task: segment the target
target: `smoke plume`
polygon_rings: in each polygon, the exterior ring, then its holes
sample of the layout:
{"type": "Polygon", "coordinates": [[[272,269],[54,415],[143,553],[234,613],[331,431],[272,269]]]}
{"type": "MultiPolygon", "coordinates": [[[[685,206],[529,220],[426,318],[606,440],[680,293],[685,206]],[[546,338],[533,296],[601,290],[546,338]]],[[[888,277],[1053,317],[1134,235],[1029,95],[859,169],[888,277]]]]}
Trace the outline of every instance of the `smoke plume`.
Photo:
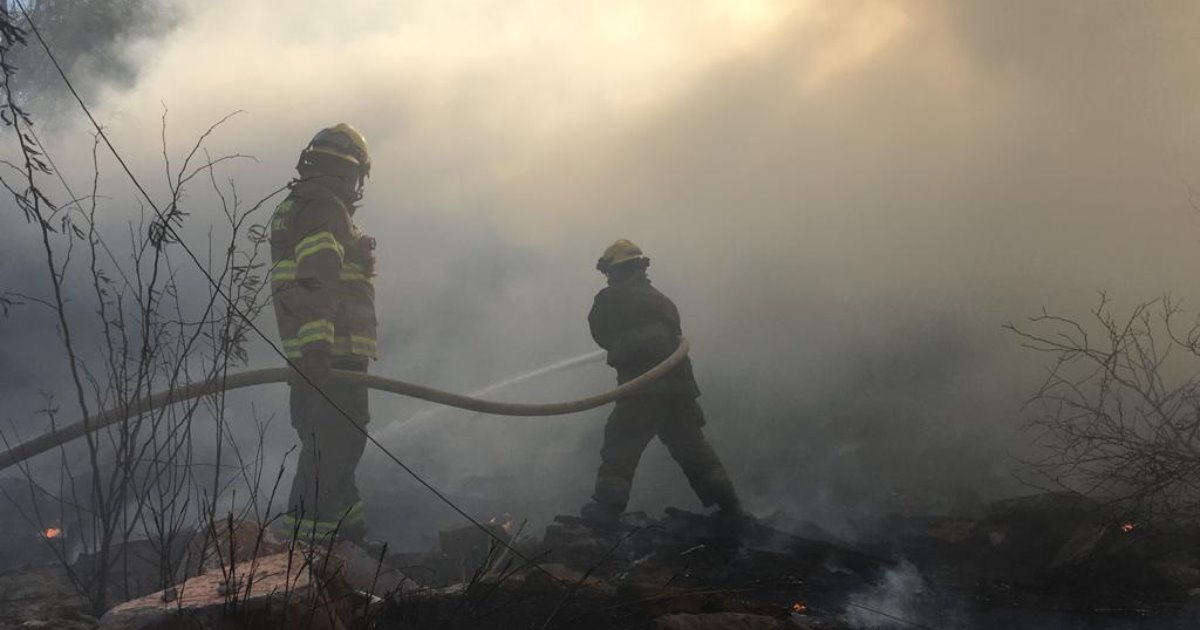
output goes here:
{"type": "MultiPolygon", "coordinates": [[[[223,170],[247,199],[261,197],[288,180],[298,151],[319,127],[348,120],[368,134],[376,166],[357,220],[379,241],[381,356],[372,371],[465,392],[593,349],[584,317],[602,280],[591,266],[608,242],[630,237],[650,255],[653,282],[678,303],[693,353],[710,435],[753,512],[784,510],[850,531],[879,511],[943,510],[965,488],[989,497],[1014,492],[1011,455],[1022,448],[1020,405],[1037,381],[1039,366],[1000,325],[1049,309],[1083,314],[1104,288],[1120,301],[1146,300],[1169,290],[1188,300],[1200,248],[1188,189],[1200,176],[1200,84],[1193,67],[1200,50],[1200,7],[1182,3],[882,1],[442,2],[217,1],[186,3],[180,21],[164,39],[129,48],[140,64],[135,79],[94,95],[93,106],[133,169],[161,193],[160,120],[175,151],[225,113],[244,109],[213,137],[211,151],[254,155],[223,170]]],[[[589,495],[604,412],[559,418],[509,419],[445,413],[389,438],[388,447],[433,482],[479,511],[495,509],[541,518],[578,507],[589,495]]],[[[384,458],[371,453],[360,470],[376,528],[410,542],[455,518],[384,458]]],[[[12,343],[0,352],[6,415],[32,416],[31,387],[48,387],[61,365],[30,365],[27,357],[54,343],[54,329],[24,315],[0,323],[12,343]]],[[[699,508],[677,468],[654,446],[639,471],[632,509],[699,508]]],[[[508,399],[561,400],[612,386],[611,372],[594,364],[494,394],[508,399]]],[[[9,211],[0,236],[1,287],[25,287],[36,251],[23,240],[23,221],[9,211]]],[[[90,130],[76,114],[47,144],[76,182],[90,177],[90,130]]],[[[283,391],[255,395],[256,408],[277,414],[271,437],[278,458],[292,442],[283,391]]],[[[113,233],[121,232],[135,206],[116,170],[105,176],[113,233]]],[[[423,404],[376,395],[371,404],[377,430],[420,411],[423,404]]],[[[199,245],[209,222],[198,192],[186,233],[199,245]]],[[[262,343],[250,361],[257,367],[278,362],[262,343]]]]}

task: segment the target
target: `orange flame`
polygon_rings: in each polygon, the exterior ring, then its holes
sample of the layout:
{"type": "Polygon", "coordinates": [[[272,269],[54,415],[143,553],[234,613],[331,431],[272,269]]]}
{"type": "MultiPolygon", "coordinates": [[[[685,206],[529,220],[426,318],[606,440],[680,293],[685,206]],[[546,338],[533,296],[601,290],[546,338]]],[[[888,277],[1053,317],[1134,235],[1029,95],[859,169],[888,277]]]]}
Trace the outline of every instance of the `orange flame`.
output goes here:
{"type": "Polygon", "coordinates": [[[808,612],[808,608],[806,604],[802,602],[795,602],[791,609],[793,613],[800,614],[805,614],[808,612]]]}
{"type": "Polygon", "coordinates": [[[1130,533],[1135,530],[1138,526],[1134,523],[1130,522],[1129,523],[1125,523],[1120,526],[1120,530],[1124,533],[1130,533]]]}
{"type": "Polygon", "coordinates": [[[501,517],[493,517],[489,519],[488,524],[497,527],[503,531],[506,535],[511,536],[513,532],[514,520],[511,514],[506,513],[501,517]]]}
{"type": "Polygon", "coordinates": [[[50,527],[43,531],[42,533],[45,538],[50,539],[58,538],[62,533],[62,529],[54,527],[50,527]]]}

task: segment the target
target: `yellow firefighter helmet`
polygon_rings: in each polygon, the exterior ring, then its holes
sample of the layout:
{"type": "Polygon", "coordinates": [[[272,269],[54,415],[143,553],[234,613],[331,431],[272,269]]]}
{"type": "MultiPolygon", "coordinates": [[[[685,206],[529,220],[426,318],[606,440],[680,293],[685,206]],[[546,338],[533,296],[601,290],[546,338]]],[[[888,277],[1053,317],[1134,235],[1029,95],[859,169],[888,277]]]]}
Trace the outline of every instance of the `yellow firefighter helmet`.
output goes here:
{"type": "Polygon", "coordinates": [[[619,239],[604,250],[603,254],[599,259],[596,266],[597,269],[604,272],[613,267],[624,263],[636,260],[648,260],[648,257],[642,252],[641,248],[628,239],[619,239]]]}
{"type": "Polygon", "coordinates": [[[312,139],[302,152],[301,161],[314,154],[328,155],[353,165],[358,172],[360,179],[365,179],[370,174],[371,164],[368,146],[364,135],[350,124],[340,123],[336,125],[320,130],[312,139]]]}

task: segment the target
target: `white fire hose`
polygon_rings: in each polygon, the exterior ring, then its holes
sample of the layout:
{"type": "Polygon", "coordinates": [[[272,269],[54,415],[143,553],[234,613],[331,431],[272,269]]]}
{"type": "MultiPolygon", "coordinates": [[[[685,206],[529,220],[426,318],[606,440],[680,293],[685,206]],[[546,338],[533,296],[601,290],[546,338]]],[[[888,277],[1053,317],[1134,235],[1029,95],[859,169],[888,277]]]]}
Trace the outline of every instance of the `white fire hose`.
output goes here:
{"type": "MultiPolygon", "coordinates": [[[[362,372],[331,370],[330,378],[396,394],[481,413],[509,416],[547,416],[568,414],[595,408],[637,392],[676,367],[686,356],[690,347],[687,339],[681,337],[679,345],[672,354],[650,370],[616,388],[587,398],[557,403],[508,403],[478,399],[362,372]]],[[[221,376],[198,383],[188,383],[169,390],[152,394],[131,404],[104,410],[79,422],[65,426],[23,442],[0,454],[0,471],[87,434],[161,407],[221,391],[229,391],[259,385],[290,382],[296,374],[290,366],[249,371],[221,376]]]]}

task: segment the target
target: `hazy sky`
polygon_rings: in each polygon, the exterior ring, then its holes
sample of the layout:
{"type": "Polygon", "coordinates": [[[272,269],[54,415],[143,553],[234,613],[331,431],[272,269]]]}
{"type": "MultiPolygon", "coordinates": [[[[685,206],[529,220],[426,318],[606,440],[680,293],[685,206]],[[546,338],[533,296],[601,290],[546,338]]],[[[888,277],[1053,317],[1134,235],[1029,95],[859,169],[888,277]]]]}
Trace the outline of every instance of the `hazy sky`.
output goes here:
{"type": "MultiPolygon", "coordinates": [[[[1188,189],[1200,185],[1200,5],[1181,2],[935,2],[689,0],[576,2],[303,0],[287,3],[217,0],[185,4],[185,19],[165,40],[134,43],[128,53],[144,63],[136,86],[108,91],[94,106],[137,171],[159,182],[159,124],[165,104],[175,149],[227,112],[246,110],[215,135],[211,148],[258,158],[225,171],[251,199],[286,182],[298,151],[317,128],[344,120],[359,125],[371,143],[375,170],[358,221],[380,240],[381,373],[464,391],[591,349],[584,315],[602,280],[591,267],[606,244],[621,236],[640,242],[652,259],[651,277],[681,307],[716,445],[757,512],[785,509],[839,524],[899,499],[932,506],[962,487],[1011,492],[1009,450],[1020,446],[1021,403],[1036,382],[1042,358],[1022,351],[999,327],[1047,308],[1081,316],[1103,288],[1124,304],[1170,292],[1193,299],[1192,271],[1200,260],[1200,225],[1188,189]]],[[[497,494],[545,513],[573,509],[587,498],[604,412],[557,420],[509,420],[446,415],[393,445],[454,491],[467,494],[499,475],[497,494]]],[[[639,476],[634,506],[657,510],[664,501],[695,508],[681,475],[656,447],[639,476]]],[[[609,386],[611,375],[595,366],[505,396],[554,401],[609,386]]],[[[56,140],[58,159],[78,182],[87,178],[86,128],[67,125],[56,140]]],[[[376,427],[419,410],[421,405],[377,396],[373,403],[376,427]]],[[[1,367],[15,383],[39,380],[12,350],[1,367]]],[[[25,259],[23,237],[5,230],[1,258],[25,259]]],[[[188,225],[198,239],[209,224],[199,192],[188,225]]],[[[381,458],[368,457],[363,477],[400,478],[381,458]]],[[[111,175],[114,230],[121,227],[120,179],[111,175]]],[[[259,398],[283,405],[282,391],[259,398]]],[[[255,366],[274,363],[260,351],[255,366]]]]}

